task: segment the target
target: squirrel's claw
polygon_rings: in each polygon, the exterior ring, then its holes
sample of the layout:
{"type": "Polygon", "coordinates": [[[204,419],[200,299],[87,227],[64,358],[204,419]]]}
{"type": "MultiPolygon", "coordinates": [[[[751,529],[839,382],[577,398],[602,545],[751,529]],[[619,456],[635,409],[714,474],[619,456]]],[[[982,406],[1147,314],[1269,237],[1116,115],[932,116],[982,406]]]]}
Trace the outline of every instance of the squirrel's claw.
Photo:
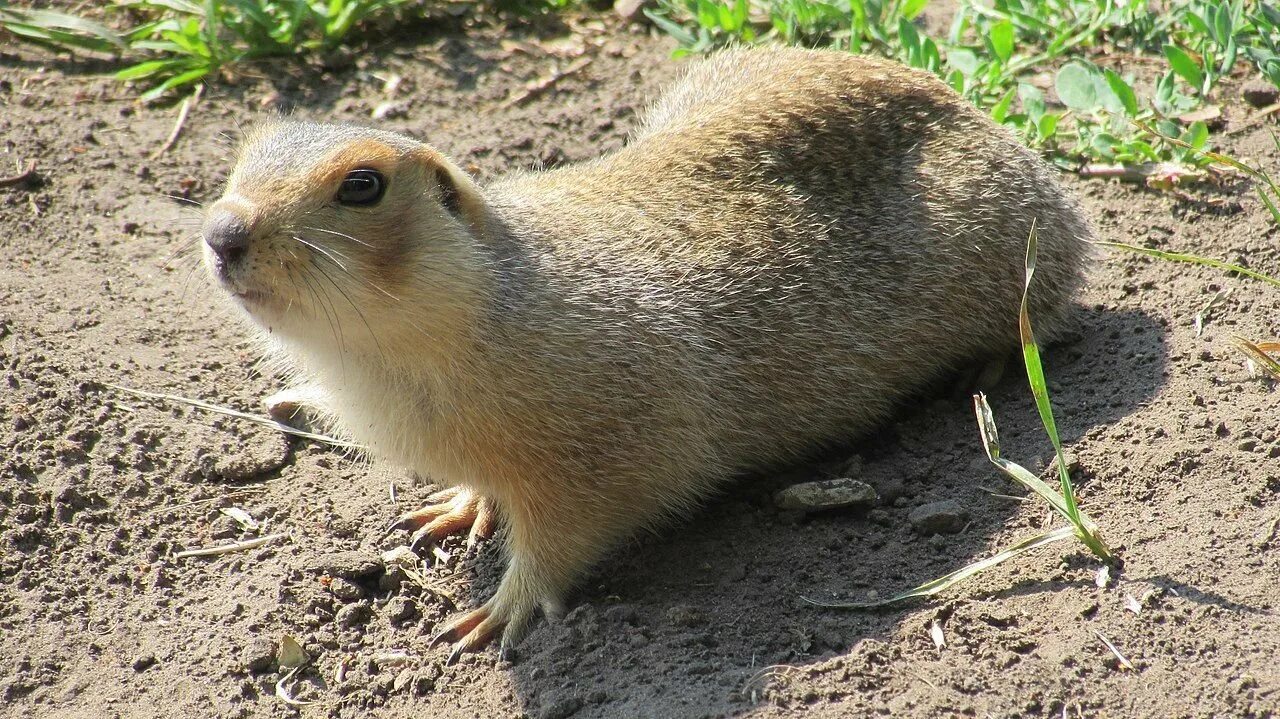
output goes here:
{"type": "Polygon", "coordinates": [[[469,530],[468,550],[479,540],[491,536],[495,523],[495,514],[490,501],[469,490],[457,487],[440,491],[428,497],[428,504],[420,509],[404,514],[394,522],[388,530],[388,534],[397,529],[415,529],[409,543],[409,547],[417,547],[427,542],[437,542],[449,535],[469,530]]]}
{"type": "Polygon", "coordinates": [[[499,658],[510,658],[513,645],[522,637],[535,604],[513,606],[506,609],[498,596],[478,608],[464,613],[450,621],[433,639],[429,646],[434,647],[447,642],[453,643],[445,665],[453,665],[463,653],[483,649],[501,632],[499,658]]]}
{"type": "Polygon", "coordinates": [[[451,650],[446,660],[446,665],[453,665],[463,652],[478,650],[487,645],[506,624],[506,621],[490,611],[489,603],[459,616],[447,623],[431,642],[431,647],[447,642],[453,642],[451,650]]]}

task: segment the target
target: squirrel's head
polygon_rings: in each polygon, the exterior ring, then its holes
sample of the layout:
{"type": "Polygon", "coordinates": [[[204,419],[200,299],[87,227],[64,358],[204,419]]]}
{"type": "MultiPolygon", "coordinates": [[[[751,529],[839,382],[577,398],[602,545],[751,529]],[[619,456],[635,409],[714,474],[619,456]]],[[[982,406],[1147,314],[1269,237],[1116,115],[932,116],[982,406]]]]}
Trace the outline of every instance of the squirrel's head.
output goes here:
{"type": "Polygon", "coordinates": [[[483,231],[486,211],[481,192],[466,174],[431,147],[399,135],[359,127],[281,120],[257,127],[248,134],[222,197],[208,207],[203,225],[204,261],[212,277],[257,323],[286,342],[350,351],[377,350],[379,342],[416,332],[425,341],[461,318],[476,294],[476,236],[483,231]]]}

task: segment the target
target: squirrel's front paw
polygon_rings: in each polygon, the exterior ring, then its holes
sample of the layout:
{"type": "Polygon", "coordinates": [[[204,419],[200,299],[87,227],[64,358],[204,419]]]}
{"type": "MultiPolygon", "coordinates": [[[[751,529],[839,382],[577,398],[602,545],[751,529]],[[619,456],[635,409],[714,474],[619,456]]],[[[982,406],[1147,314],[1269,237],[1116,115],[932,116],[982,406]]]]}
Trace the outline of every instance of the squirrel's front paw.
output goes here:
{"type": "Polygon", "coordinates": [[[496,522],[496,515],[492,502],[472,491],[461,487],[452,487],[428,496],[428,504],[420,509],[404,514],[392,525],[392,529],[402,528],[415,530],[408,546],[415,548],[427,541],[437,542],[449,535],[469,530],[468,549],[473,548],[478,541],[492,535],[496,522]]]}

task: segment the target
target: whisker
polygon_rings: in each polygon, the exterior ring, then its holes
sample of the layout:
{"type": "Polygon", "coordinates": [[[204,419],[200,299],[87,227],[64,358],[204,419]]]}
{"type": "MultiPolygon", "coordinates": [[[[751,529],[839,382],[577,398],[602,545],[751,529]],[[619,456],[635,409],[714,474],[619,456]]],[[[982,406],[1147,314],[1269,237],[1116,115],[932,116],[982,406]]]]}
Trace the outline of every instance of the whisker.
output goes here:
{"type": "Polygon", "coordinates": [[[168,269],[171,262],[181,254],[192,251],[198,248],[197,235],[192,235],[180,241],[179,245],[164,258],[160,264],[160,268],[168,269]]]}
{"type": "Polygon", "coordinates": [[[338,236],[349,240],[363,246],[371,248],[374,247],[370,243],[360,240],[350,235],[332,230],[316,227],[303,226],[301,229],[321,232],[338,236]]]}
{"type": "Polygon", "coordinates": [[[203,207],[203,203],[189,198],[165,193],[161,193],[162,196],[181,203],[185,203],[197,207],[203,207]]]}
{"type": "MultiPolygon", "coordinates": [[[[336,264],[349,276],[363,283],[371,289],[399,303],[399,298],[387,291],[371,279],[351,271],[345,266],[328,254],[332,252],[346,260],[351,261],[351,257],[335,249],[327,251],[316,244],[296,235],[291,235],[292,239],[323,254],[336,264]]],[[[307,229],[318,230],[318,228],[303,227],[299,229],[307,229]]],[[[341,235],[345,238],[350,236],[341,235]]]]}
{"type": "MultiPolygon", "coordinates": [[[[296,235],[291,238],[323,255],[345,272],[350,275],[351,273],[346,266],[338,260],[327,250],[296,235]]],[[[345,259],[351,259],[343,255],[342,255],[345,259]]]]}
{"type": "Polygon", "coordinates": [[[363,313],[347,292],[324,271],[322,267],[312,262],[312,267],[337,290],[340,295],[350,304],[357,315],[365,325],[374,344],[378,355],[383,356],[383,349],[376,334],[363,313]]]}
{"type": "Polygon", "coordinates": [[[327,307],[324,301],[327,299],[324,295],[312,281],[314,277],[311,264],[304,264],[299,266],[303,271],[301,278],[303,282],[308,288],[313,301],[325,315],[330,326],[331,332],[339,349],[339,355],[343,373],[345,374],[345,346],[343,336],[339,329],[339,324],[335,319],[334,312],[330,311],[331,304],[327,307]]]}

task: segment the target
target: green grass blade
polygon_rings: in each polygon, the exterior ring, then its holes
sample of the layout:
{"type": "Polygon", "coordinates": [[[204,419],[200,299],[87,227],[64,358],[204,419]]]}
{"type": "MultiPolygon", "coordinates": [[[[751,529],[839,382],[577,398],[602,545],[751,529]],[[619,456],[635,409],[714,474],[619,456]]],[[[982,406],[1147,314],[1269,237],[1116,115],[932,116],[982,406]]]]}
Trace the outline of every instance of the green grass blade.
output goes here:
{"type": "Polygon", "coordinates": [[[1073,488],[1065,468],[1065,460],[1049,397],[1038,345],[1034,337],[1029,311],[1029,295],[1035,269],[1037,249],[1037,231],[1034,219],[1027,243],[1024,287],[1019,314],[1019,332],[1027,374],[1039,416],[1054,448],[1061,471],[1061,492],[1070,520],[1078,523],[1078,508],[1075,501],[1073,488]]]}
{"type": "Polygon", "coordinates": [[[1274,222],[1280,225],[1280,209],[1261,185],[1255,185],[1255,189],[1259,197],[1272,216],[1274,222]]]}
{"type": "Polygon", "coordinates": [[[827,608],[856,609],[876,608],[898,603],[909,599],[933,596],[989,568],[1027,552],[1054,542],[1074,536],[1075,532],[1073,526],[1067,525],[1054,530],[1022,540],[990,557],[968,565],[946,575],[885,599],[871,602],[846,602],[819,600],[807,597],[800,598],[807,603],[827,608]]]}
{"type": "Polygon", "coordinates": [[[1115,248],[1146,255],[1169,261],[1200,265],[1237,273],[1275,286],[1280,288],[1280,280],[1265,274],[1237,265],[1223,261],[1180,252],[1170,252],[1115,242],[1097,241],[1096,245],[1115,248]]]}
{"type": "Polygon", "coordinates": [[[0,6],[0,27],[8,27],[12,24],[27,29],[33,28],[47,32],[57,40],[64,43],[92,49],[101,49],[123,51],[127,49],[127,45],[120,35],[108,27],[100,23],[73,15],[45,10],[19,10],[0,6]]]}
{"type": "Polygon", "coordinates": [[[1019,329],[1026,371],[1040,418],[1054,448],[1057,461],[1062,501],[1068,518],[1075,527],[1077,537],[1098,557],[1109,564],[1116,562],[1116,557],[1102,539],[1095,525],[1087,520],[1080,511],[1075,499],[1074,491],[1052,410],[1038,345],[1034,337],[1029,314],[1029,295],[1035,268],[1037,244],[1037,232],[1034,219],[1029,233],[1025,267],[1024,291],[1019,314],[1019,329]]]}
{"type": "Polygon", "coordinates": [[[1061,495],[1051,488],[1038,477],[1018,464],[1003,458],[1000,454],[998,433],[992,412],[986,398],[982,393],[974,394],[975,412],[985,450],[990,461],[1013,480],[1035,493],[1047,502],[1057,511],[1070,521],[1075,521],[1061,495]]]}
{"type": "Polygon", "coordinates": [[[117,4],[123,6],[138,6],[152,8],[165,8],[181,14],[200,15],[204,12],[198,3],[187,0],[116,0],[117,4]]]}
{"type": "Polygon", "coordinates": [[[115,76],[119,80],[133,80],[148,77],[172,69],[183,66],[186,62],[183,60],[153,60],[139,63],[118,71],[115,76]]]}
{"type": "Polygon", "coordinates": [[[163,82],[143,93],[140,97],[143,102],[149,102],[158,98],[168,91],[182,85],[195,82],[208,75],[217,68],[212,65],[203,64],[192,69],[169,78],[163,82]]]}
{"type": "Polygon", "coordinates": [[[81,50],[107,53],[116,52],[117,48],[113,45],[97,39],[67,32],[8,21],[0,20],[0,28],[28,41],[48,48],[54,51],[81,50]]]}

